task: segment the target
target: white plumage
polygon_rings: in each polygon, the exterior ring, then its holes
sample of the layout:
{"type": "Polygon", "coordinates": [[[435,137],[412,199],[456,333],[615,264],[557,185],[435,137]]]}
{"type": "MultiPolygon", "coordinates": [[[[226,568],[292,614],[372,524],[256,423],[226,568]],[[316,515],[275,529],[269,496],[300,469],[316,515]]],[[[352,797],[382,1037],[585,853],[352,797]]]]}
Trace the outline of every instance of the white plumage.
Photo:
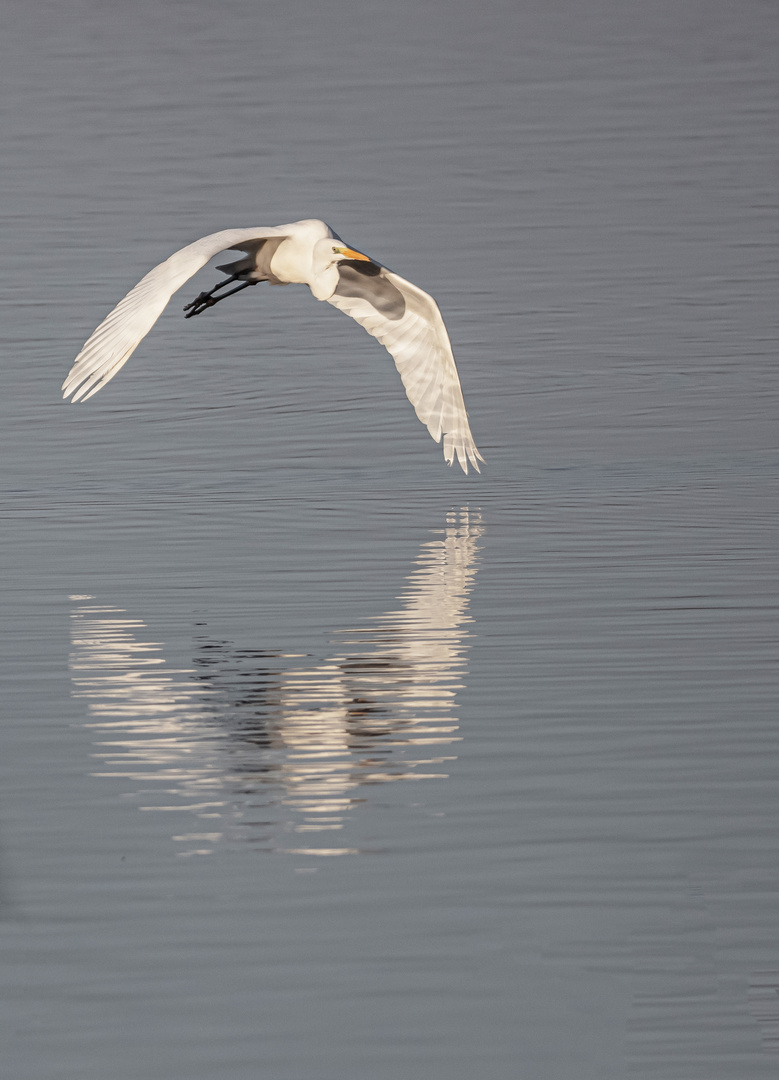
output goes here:
{"type": "Polygon", "coordinates": [[[439,309],[431,296],[360,252],[346,246],[323,221],[309,219],[277,227],[226,230],[206,236],[185,247],[151,270],[120,302],[92,334],[77,357],[63,385],[64,396],[74,402],[91,397],[118,372],[160,316],[174,293],[215,255],[224,250],[238,250],[247,253],[235,262],[218,268],[230,275],[186,306],[188,319],[239,290],[266,280],[272,284],[307,283],[316,299],[328,301],[357,321],[391,353],[416,414],[437,442],[443,437],[444,458],[451,465],[455,457],[467,474],[469,461],[478,472],[482,458],[472,438],[450,341],[439,309]],[[214,295],[233,281],[240,284],[225,293],[214,295]]]}

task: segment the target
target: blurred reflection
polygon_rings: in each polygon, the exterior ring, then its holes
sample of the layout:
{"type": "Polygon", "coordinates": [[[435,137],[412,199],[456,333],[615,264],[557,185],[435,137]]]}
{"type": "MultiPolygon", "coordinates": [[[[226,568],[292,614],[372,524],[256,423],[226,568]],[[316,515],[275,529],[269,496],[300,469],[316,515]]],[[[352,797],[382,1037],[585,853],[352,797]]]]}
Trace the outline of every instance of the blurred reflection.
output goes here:
{"type": "Polygon", "coordinates": [[[779,970],[762,970],[751,973],[749,989],[749,1000],[752,1013],[761,1028],[762,1044],[764,1052],[774,1054],[779,1053],[779,970]]]}
{"type": "Polygon", "coordinates": [[[92,597],[73,597],[71,666],[74,694],[87,701],[89,724],[99,735],[97,755],[103,764],[93,775],[128,778],[144,810],[187,811],[198,819],[197,828],[176,833],[184,855],[207,854],[222,838],[242,839],[259,848],[303,855],[346,855],[368,847],[344,841],[344,829],[355,806],[366,800],[368,785],[444,776],[459,737],[454,698],[465,674],[468,596],[473,583],[482,520],[465,509],[448,515],[445,527],[423,544],[395,610],[378,616],[370,627],[338,632],[336,655],[313,667],[305,656],[241,648],[200,637],[192,669],[169,669],[159,643],[146,640],[146,626],[121,610],[98,605],[92,597]]]}

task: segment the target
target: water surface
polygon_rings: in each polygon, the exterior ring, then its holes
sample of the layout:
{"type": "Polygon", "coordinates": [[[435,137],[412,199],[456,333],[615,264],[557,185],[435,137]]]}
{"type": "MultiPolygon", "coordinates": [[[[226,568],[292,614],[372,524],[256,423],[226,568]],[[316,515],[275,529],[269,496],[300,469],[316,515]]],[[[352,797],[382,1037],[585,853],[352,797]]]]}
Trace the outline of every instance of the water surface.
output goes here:
{"type": "Polygon", "coordinates": [[[776,1076],[779,1021],[777,922],[777,592],[776,61],[779,19],[772,4],[568,3],[300,4],[13,3],[4,16],[0,70],[5,108],[2,460],[0,923],[2,1061],[13,1080],[255,1080],[472,1080],[750,1079],[776,1076]],[[57,390],[81,344],[121,294],[173,249],[217,228],[284,222],[311,215],[438,297],[453,339],[475,438],[488,462],[481,477],[451,471],[406,402],[390,359],[359,327],[299,289],[254,289],[187,323],[179,308],[217,278],[206,269],[179,295],[120,376],[85,406],[64,406],[57,390]]]}

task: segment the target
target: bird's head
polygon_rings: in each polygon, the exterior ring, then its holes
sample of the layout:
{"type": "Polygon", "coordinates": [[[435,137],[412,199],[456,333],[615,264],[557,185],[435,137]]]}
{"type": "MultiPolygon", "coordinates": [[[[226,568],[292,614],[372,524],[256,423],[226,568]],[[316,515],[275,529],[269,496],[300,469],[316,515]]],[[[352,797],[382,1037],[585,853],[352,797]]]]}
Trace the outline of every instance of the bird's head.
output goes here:
{"type": "Polygon", "coordinates": [[[339,264],[352,261],[370,265],[372,261],[368,256],[347,246],[337,236],[318,240],[314,246],[312,262],[313,276],[307,280],[316,299],[326,299],[333,295],[339,281],[339,264]]]}
{"type": "Polygon", "coordinates": [[[318,242],[316,246],[316,260],[323,269],[328,268],[344,261],[355,261],[372,262],[368,256],[347,246],[338,238],[327,238],[318,242]]]}

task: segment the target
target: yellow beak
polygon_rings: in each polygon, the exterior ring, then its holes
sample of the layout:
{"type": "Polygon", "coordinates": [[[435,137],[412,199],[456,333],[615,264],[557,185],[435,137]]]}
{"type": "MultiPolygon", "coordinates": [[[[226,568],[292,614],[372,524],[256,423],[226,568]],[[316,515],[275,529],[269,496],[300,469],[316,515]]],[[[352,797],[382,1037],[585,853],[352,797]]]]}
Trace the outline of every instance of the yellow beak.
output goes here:
{"type": "Polygon", "coordinates": [[[352,260],[367,261],[372,261],[369,257],[355,250],[346,247],[342,247],[335,250],[352,260]]]}

